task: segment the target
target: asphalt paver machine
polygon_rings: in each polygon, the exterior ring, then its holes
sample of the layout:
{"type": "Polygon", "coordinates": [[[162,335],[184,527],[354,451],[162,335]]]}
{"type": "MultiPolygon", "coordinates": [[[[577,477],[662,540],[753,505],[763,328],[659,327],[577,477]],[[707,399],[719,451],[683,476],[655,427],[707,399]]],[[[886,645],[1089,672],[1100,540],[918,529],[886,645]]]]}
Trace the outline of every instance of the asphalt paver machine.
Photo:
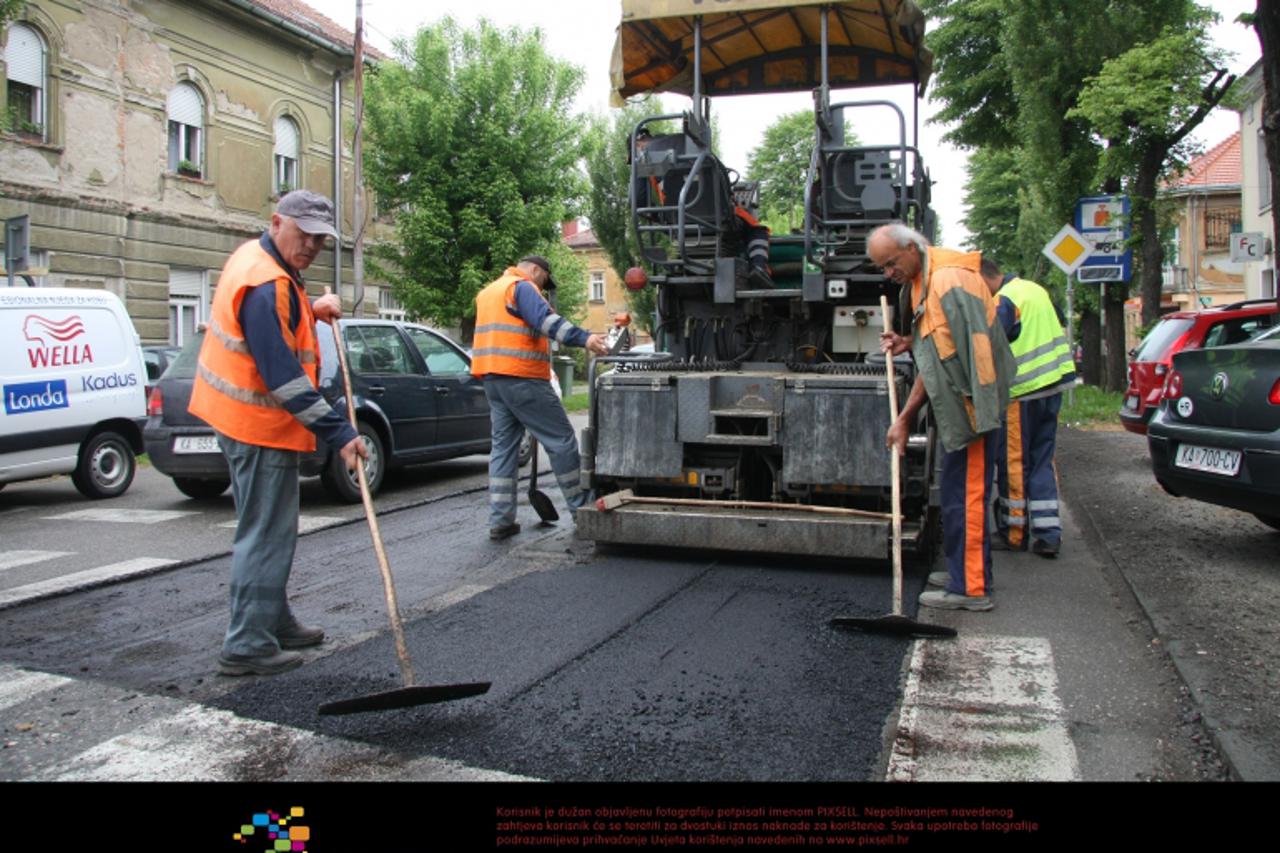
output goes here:
{"type": "MultiPolygon", "coordinates": [[[[891,467],[884,436],[889,425],[888,376],[896,377],[898,399],[905,399],[915,375],[909,356],[899,356],[890,371],[878,349],[884,295],[894,307],[903,295],[867,258],[867,235],[879,225],[900,220],[933,237],[930,182],[918,149],[918,109],[912,109],[912,134],[902,110],[889,100],[836,100],[833,92],[895,84],[908,86],[917,106],[932,65],[923,41],[924,16],[911,0],[777,3],[754,0],[624,0],[611,77],[621,99],[650,92],[679,92],[692,98],[689,111],[643,119],[632,134],[631,213],[646,275],[628,274],[628,282],[657,288],[656,353],[596,358],[589,373],[590,421],[582,433],[583,483],[607,499],[578,511],[578,535],[601,542],[880,559],[889,555],[891,467]],[[712,152],[711,102],[719,96],[812,90],[815,137],[807,180],[795,190],[804,197],[804,228],[768,237],[768,271],[751,265],[760,232],[750,226],[754,185],[737,179],[712,152]],[[855,136],[892,138],[888,144],[845,144],[855,136]]],[[[926,552],[936,538],[939,502],[934,432],[925,406],[900,469],[904,546],[926,552]]]]}

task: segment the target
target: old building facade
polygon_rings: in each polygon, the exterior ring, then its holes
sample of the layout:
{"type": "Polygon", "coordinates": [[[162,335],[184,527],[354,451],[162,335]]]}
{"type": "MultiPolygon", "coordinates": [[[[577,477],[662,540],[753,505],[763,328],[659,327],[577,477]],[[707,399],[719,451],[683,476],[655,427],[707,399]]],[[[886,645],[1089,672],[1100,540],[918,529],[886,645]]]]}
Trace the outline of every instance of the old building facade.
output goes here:
{"type": "Polygon", "coordinates": [[[1274,245],[1274,210],[1271,189],[1271,174],[1262,134],[1264,87],[1259,60],[1241,80],[1241,99],[1243,103],[1240,116],[1242,183],[1242,232],[1263,235],[1264,254],[1262,259],[1244,263],[1244,280],[1248,298],[1275,298],[1280,294],[1276,274],[1276,249],[1274,245]]]}
{"type": "Polygon", "coordinates": [[[1166,273],[1165,298],[1182,310],[1235,302],[1246,297],[1242,265],[1229,258],[1230,234],[1240,232],[1242,220],[1241,197],[1241,136],[1234,133],[1190,162],[1185,172],[1170,180],[1161,190],[1161,197],[1177,207],[1175,246],[1177,253],[1166,273]]]}
{"type": "MultiPolygon", "coordinates": [[[[589,227],[583,229],[575,219],[562,223],[562,235],[564,242],[585,264],[587,280],[584,328],[604,332],[612,327],[618,314],[629,311],[625,289],[617,273],[611,266],[606,253],[589,227]]],[[[633,318],[631,329],[634,343],[648,343],[652,338],[640,328],[641,324],[633,318]]]]}
{"type": "MultiPolygon", "coordinates": [[[[48,268],[39,285],[103,288],[122,296],[144,342],[182,342],[204,317],[222,262],[237,245],[262,231],[280,194],[301,187],[334,197],[342,211],[340,227],[349,251],[352,228],[351,98],[352,35],[297,0],[32,0],[3,33],[0,151],[0,218],[29,216],[32,266],[48,268]]],[[[350,253],[344,250],[345,272],[335,267],[333,250],[321,255],[306,276],[313,290],[340,283],[349,300],[350,253]]],[[[380,295],[376,286],[366,292],[367,314],[376,313],[380,295]]]]}

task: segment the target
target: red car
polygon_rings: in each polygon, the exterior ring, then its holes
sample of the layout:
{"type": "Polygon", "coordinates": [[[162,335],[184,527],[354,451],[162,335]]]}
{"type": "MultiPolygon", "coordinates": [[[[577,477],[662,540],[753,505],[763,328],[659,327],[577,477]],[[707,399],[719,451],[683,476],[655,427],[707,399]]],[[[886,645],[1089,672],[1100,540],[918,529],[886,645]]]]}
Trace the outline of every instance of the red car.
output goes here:
{"type": "Polygon", "coordinates": [[[1174,355],[1184,350],[1210,347],[1247,341],[1266,329],[1280,324],[1280,306],[1275,299],[1258,299],[1196,311],[1181,311],[1168,314],[1161,318],[1135,350],[1130,352],[1130,361],[1127,371],[1128,383],[1119,416],[1125,430],[1146,435],[1149,421],[1161,402],[1163,387],[1174,355]]]}

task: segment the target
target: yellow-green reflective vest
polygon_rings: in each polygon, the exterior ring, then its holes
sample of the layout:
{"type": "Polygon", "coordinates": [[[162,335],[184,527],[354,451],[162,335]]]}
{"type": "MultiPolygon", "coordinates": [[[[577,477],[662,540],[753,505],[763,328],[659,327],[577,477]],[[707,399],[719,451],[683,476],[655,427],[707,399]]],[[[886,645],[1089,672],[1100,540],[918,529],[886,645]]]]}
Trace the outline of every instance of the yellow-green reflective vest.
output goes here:
{"type": "Polygon", "coordinates": [[[1074,374],[1074,364],[1069,346],[1048,292],[1042,286],[1024,279],[1014,278],[1002,286],[997,295],[1009,298],[1018,309],[1021,329],[1017,339],[1009,343],[1018,366],[1010,390],[1011,397],[1020,397],[1061,382],[1067,376],[1074,374]]]}

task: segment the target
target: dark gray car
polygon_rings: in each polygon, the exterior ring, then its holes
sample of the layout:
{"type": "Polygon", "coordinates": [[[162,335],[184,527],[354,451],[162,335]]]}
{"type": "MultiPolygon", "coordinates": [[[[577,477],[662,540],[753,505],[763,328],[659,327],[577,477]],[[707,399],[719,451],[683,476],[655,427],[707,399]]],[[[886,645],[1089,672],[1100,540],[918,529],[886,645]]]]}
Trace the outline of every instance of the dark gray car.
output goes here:
{"type": "MultiPolygon", "coordinates": [[[[341,327],[346,345],[360,432],[370,453],[364,469],[371,491],[376,493],[389,468],[490,451],[490,414],[482,382],[471,377],[469,355],[442,335],[419,325],[381,320],[342,320],[341,327]]],[[[153,466],[171,478],[183,493],[196,498],[216,497],[229,486],[229,473],[211,428],[187,411],[202,335],[185,348],[158,384],[149,401],[144,440],[153,466]]],[[[316,452],[303,457],[300,470],[303,476],[320,475],[327,488],[342,499],[354,503],[361,499],[355,475],[347,471],[336,452],[321,443],[316,452]]],[[[321,348],[320,390],[328,401],[345,413],[346,401],[331,327],[323,323],[316,325],[321,348]]]]}
{"type": "Polygon", "coordinates": [[[1244,344],[1184,351],[1174,356],[1163,400],[1148,429],[1149,448],[1156,480],[1170,493],[1249,512],[1266,524],[1280,531],[1280,327],[1244,344]]]}

